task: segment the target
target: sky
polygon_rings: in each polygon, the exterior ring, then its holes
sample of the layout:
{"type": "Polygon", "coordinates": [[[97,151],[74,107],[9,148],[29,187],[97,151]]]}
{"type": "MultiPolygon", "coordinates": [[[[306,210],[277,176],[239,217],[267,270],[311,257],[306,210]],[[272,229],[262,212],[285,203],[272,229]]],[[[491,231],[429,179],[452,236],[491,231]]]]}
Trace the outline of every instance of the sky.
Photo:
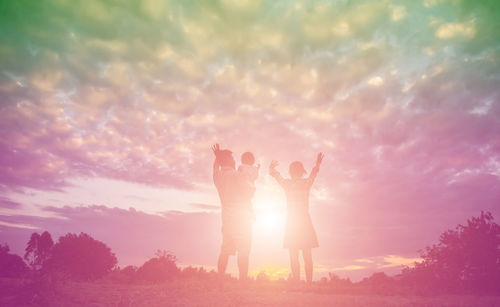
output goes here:
{"type": "MultiPolygon", "coordinates": [[[[283,192],[267,173],[270,160],[279,160],[278,170],[286,176],[289,163],[298,159],[310,170],[319,151],[326,155],[311,193],[310,213],[321,245],[313,253],[317,278],[330,272],[357,280],[379,270],[394,274],[419,258],[419,250],[437,242],[440,234],[484,210],[500,218],[500,60],[500,2],[492,0],[352,1],[235,0],[189,1],[146,0],[142,1],[43,0],[39,1],[0,1],[0,243],[7,243],[15,253],[22,254],[31,233],[48,230],[55,239],[69,232],[85,232],[106,243],[117,255],[120,266],[142,264],[160,248],[178,256],[179,264],[214,268],[221,240],[219,199],[211,178],[213,155],[209,147],[216,142],[233,151],[238,162],[242,153],[250,150],[262,166],[253,203],[256,214],[250,264],[252,275],[263,270],[273,277],[288,276],[288,255],[282,244],[286,202],[283,192]]],[[[235,272],[234,258],[228,267],[235,272]]]]}

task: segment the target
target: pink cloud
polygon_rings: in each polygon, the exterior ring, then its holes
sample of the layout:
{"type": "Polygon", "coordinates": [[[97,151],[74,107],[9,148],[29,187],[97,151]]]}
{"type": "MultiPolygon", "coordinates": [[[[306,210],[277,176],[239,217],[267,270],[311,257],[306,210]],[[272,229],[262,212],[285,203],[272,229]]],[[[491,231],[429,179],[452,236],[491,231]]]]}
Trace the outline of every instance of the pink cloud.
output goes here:
{"type": "Polygon", "coordinates": [[[0,208],[16,209],[20,209],[22,206],[23,205],[17,202],[16,202],[4,197],[0,197],[0,208]]]}
{"type": "Polygon", "coordinates": [[[220,205],[214,205],[198,203],[192,203],[189,205],[198,209],[208,210],[212,211],[216,211],[220,210],[220,205]]]}

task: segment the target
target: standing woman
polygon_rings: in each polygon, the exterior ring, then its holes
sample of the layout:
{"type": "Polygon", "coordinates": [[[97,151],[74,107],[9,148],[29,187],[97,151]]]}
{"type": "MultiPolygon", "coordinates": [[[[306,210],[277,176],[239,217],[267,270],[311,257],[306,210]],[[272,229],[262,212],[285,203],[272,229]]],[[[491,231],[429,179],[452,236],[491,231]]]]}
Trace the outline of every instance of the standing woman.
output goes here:
{"type": "Polygon", "coordinates": [[[307,283],[310,284],[312,281],[313,265],[311,249],[319,246],[316,234],[309,213],[309,196],[311,187],[316,177],[324,155],[320,152],[317,156],[316,164],[307,178],[303,177],[307,173],[302,163],[298,161],[292,162],[289,167],[289,173],[292,179],[284,179],[276,169],[278,161],[272,161],[269,170],[272,177],[281,185],[285,192],[287,201],[287,214],[285,230],[284,247],[289,249],[292,277],[294,281],[300,281],[300,275],[299,252],[301,249],[304,262],[307,283]]]}

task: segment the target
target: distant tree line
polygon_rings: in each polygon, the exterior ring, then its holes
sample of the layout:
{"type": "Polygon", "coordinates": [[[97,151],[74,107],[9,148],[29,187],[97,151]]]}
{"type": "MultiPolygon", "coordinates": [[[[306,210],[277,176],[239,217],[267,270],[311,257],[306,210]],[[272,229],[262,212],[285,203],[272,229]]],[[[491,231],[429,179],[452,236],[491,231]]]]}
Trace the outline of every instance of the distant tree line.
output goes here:
{"type": "Polygon", "coordinates": [[[104,243],[94,239],[89,235],[85,233],[81,233],[78,235],[70,233],[60,237],[55,245],[49,232],[45,231],[41,235],[37,233],[32,234],[27,244],[24,257],[25,263],[19,255],[10,254],[8,245],[2,246],[0,253],[0,276],[8,277],[17,276],[24,276],[31,273],[46,274],[57,272],[62,276],[76,280],[94,280],[102,277],[110,273],[117,266],[117,259],[114,253],[104,243]],[[11,265],[6,265],[6,263],[14,263],[11,265]],[[4,258],[8,262],[3,262],[4,258]]]}
{"type": "MultiPolygon", "coordinates": [[[[469,219],[465,225],[459,225],[453,230],[448,230],[441,235],[438,243],[427,247],[421,253],[422,261],[416,263],[411,267],[404,267],[401,274],[391,277],[380,271],[354,284],[350,279],[343,279],[334,274],[330,273],[328,278],[324,277],[314,286],[315,291],[335,293],[393,295],[400,294],[429,295],[450,293],[463,294],[494,295],[500,294],[500,226],[494,222],[492,214],[488,212],[481,212],[480,216],[469,219]]],[[[118,267],[116,257],[109,247],[85,233],[75,234],[71,233],[61,236],[55,244],[47,231],[41,234],[33,233],[28,241],[24,258],[10,253],[8,245],[0,245],[0,277],[23,277],[31,274],[46,275],[56,273],[64,278],[81,281],[103,279],[119,283],[159,283],[181,278],[190,278],[209,283],[216,280],[231,278],[200,268],[186,267],[181,269],[176,264],[177,258],[168,252],[158,250],[154,256],[139,267],[134,266],[118,267]]],[[[264,285],[269,288],[282,288],[287,282],[283,279],[276,281],[270,280],[265,273],[260,273],[253,281],[258,285],[264,285]]]]}

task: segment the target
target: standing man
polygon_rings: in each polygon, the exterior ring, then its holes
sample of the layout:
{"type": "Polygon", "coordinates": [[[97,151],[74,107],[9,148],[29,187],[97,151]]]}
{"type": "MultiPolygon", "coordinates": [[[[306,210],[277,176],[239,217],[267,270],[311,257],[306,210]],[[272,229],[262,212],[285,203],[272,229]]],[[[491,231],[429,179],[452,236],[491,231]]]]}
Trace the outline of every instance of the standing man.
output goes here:
{"type": "Polygon", "coordinates": [[[240,280],[246,280],[248,273],[249,254],[251,245],[252,223],[251,199],[254,191],[249,188],[245,183],[245,179],[241,172],[236,171],[234,159],[231,150],[220,150],[219,144],[215,144],[212,148],[215,155],[215,159],[213,167],[213,179],[219,195],[221,203],[222,231],[222,243],[218,261],[218,273],[225,274],[229,256],[237,254],[237,260],[240,280]]]}

